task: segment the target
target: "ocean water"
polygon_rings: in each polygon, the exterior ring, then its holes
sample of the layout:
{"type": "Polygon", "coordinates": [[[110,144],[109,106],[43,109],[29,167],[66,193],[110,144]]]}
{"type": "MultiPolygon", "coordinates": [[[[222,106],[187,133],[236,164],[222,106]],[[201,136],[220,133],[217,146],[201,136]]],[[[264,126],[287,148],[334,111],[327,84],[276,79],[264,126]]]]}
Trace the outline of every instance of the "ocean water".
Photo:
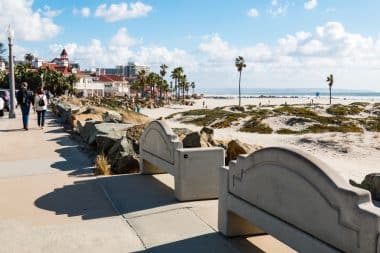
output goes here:
{"type": "MultiPolygon", "coordinates": [[[[315,88],[299,89],[295,88],[293,89],[281,89],[275,88],[271,89],[267,88],[250,88],[248,89],[241,89],[241,93],[242,97],[258,97],[262,96],[285,97],[316,97],[317,94],[321,97],[329,96],[329,90],[324,88],[315,88]]],[[[377,92],[365,90],[359,90],[337,89],[332,89],[332,96],[338,98],[355,98],[376,99],[376,100],[380,99],[380,92],[377,92]]],[[[224,88],[226,89],[218,88],[199,88],[195,92],[203,94],[207,97],[229,97],[233,98],[238,96],[238,88],[224,88]]]]}

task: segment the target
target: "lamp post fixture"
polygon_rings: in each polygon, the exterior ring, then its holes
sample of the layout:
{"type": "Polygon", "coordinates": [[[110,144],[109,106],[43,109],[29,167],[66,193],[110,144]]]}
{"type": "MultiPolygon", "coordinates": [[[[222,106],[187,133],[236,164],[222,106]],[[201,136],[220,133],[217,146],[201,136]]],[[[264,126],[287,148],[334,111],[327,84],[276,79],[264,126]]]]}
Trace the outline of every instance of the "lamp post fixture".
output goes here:
{"type": "Polygon", "coordinates": [[[15,109],[15,83],[14,70],[14,66],[12,49],[13,43],[14,33],[9,24],[7,32],[8,39],[9,53],[9,75],[10,95],[10,101],[9,114],[9,118],[16,118],[15,109]]]}

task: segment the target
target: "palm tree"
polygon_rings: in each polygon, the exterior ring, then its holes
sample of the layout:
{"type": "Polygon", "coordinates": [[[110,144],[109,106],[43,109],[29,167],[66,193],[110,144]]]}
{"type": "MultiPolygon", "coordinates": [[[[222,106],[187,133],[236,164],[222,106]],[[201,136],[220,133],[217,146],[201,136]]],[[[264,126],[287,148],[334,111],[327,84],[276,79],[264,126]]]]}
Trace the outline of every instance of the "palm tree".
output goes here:
{"type": "Polygon", "coordinates": [[[151,97],[152,98],[154,99],[155,97],[155,93],[154,89],[156,84],[159,83],[161,77],[156,73],[152,72],[147,76],[147,83],[150,85],[151,97]]]}
{"type": "Polygon", "coordinates": [[[332,95],[331,97],[331,92],[334,80],[333,76],[331,73],[327,78],[326,83],[327,81],[329,86],[330,102],[330,106],[331,104],[331,99],[332,95]]]}
{"type": "Polygon", "coordinates": [[[165,70],[169,67],[165,64],[162,64],[160,67],[160,74],[163,78],[166,74],[168,72],[165,70]]]}
{"type": "Polygon", "coordinates": [[[184,103],[185,97],[185,93],[186,87],[188,87],[187,77],[186,75],[182,75],[181,77],[180,75],[179,82],[179,86],[182,91],[182,100],[184,103]]]}
{"type": "Polygon", "coordinates": [[[33,54],[29,53],[26,53],[24,57],[25,61],[27,61],[30,65],[34,59],[34,58],[33,54]]]}
{"type": "Polygon", "coordinates": [[[69,84],[70,84],[69,91],[70,94],[73,94],[74,88],[74,84],[80,79],[76,76],[78,75],[72,74],[67,77],[66,78],[69,84]]]}
{"type": "Polygon", "coordinates": [[[242,56],[238,56],[235,60],[235,65],[237,69],[237,70],[239,73],[239,108],[241,105],[241,75],[243,68],[247,67],[246,66],[244,58],[242,56]]]}
{"type": "Polygon", "coordinates": [[[135,85],[137,89],[141,89],[141,98],[143,97],[145,85],[146,83],[146,71],[143,69],[139,71],[137,75],[136,85],[135,85]]]}
{"type": "Polygon", "coordinates": [[[192,89],[192,94],[194,94],[195,84],[195,82],[191,82],[190,86],[192,89]]]}
{"type": "Polygon", "coordinates": [[[167,72],[166,69],[169,67],[165,64],[162,64],[160,67],[161,82],[159,83],[160,89],[160,100],[162,97],[162,92],[164,84],[164,82],[163,84],[164,78],[167,72]]]}
{"type": "Polygon", "coordinates": [[[175,81],[176,93],[177,99],[179,98],[180,90],[179,81],[184,72],[182,67],[178,67],[176,68],[172,71],[171,76],[175,81]]]}

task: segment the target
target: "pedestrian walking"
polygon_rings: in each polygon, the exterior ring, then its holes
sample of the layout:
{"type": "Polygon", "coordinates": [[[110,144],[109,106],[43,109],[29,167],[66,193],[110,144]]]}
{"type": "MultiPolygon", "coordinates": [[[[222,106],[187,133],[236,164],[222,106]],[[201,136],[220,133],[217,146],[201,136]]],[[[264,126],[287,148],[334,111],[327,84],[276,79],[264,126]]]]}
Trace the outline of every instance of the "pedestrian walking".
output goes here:
{"type": "Polygon", "coordinates": [[[47,97],[44,92],[42,88],[37,89],[37,93],[34,98],[34,106],[35,110],[37,113],[37,119],[38,127],[42,129],[44,128],[45,118],[45,116],[47,108],[48,101],[47,97]]]}
{"type": "Polygon", "coordinates": [[[33,98],[33,93],[29,90],[28,89],[28,84],[24,81],[21,85],[20,89],[17,93],[16,95],[17,103],[16,107],[20,106],[22,114],[23,128],[28,131],[28,126],[30,107],[31,103],[34,103],[33,98]]]}

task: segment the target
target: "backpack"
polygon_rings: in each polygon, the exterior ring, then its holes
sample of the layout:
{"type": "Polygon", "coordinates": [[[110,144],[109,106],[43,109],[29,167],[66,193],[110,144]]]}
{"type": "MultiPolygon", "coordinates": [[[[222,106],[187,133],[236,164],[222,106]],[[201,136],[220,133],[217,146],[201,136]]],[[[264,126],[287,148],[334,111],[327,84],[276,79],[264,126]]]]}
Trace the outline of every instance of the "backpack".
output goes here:
{"type": "Polygon", "coordinates": [[[39,102],[38,100],[38,105],[41,107],[45,106],[44,96],[40,97],[39,102]]]}

